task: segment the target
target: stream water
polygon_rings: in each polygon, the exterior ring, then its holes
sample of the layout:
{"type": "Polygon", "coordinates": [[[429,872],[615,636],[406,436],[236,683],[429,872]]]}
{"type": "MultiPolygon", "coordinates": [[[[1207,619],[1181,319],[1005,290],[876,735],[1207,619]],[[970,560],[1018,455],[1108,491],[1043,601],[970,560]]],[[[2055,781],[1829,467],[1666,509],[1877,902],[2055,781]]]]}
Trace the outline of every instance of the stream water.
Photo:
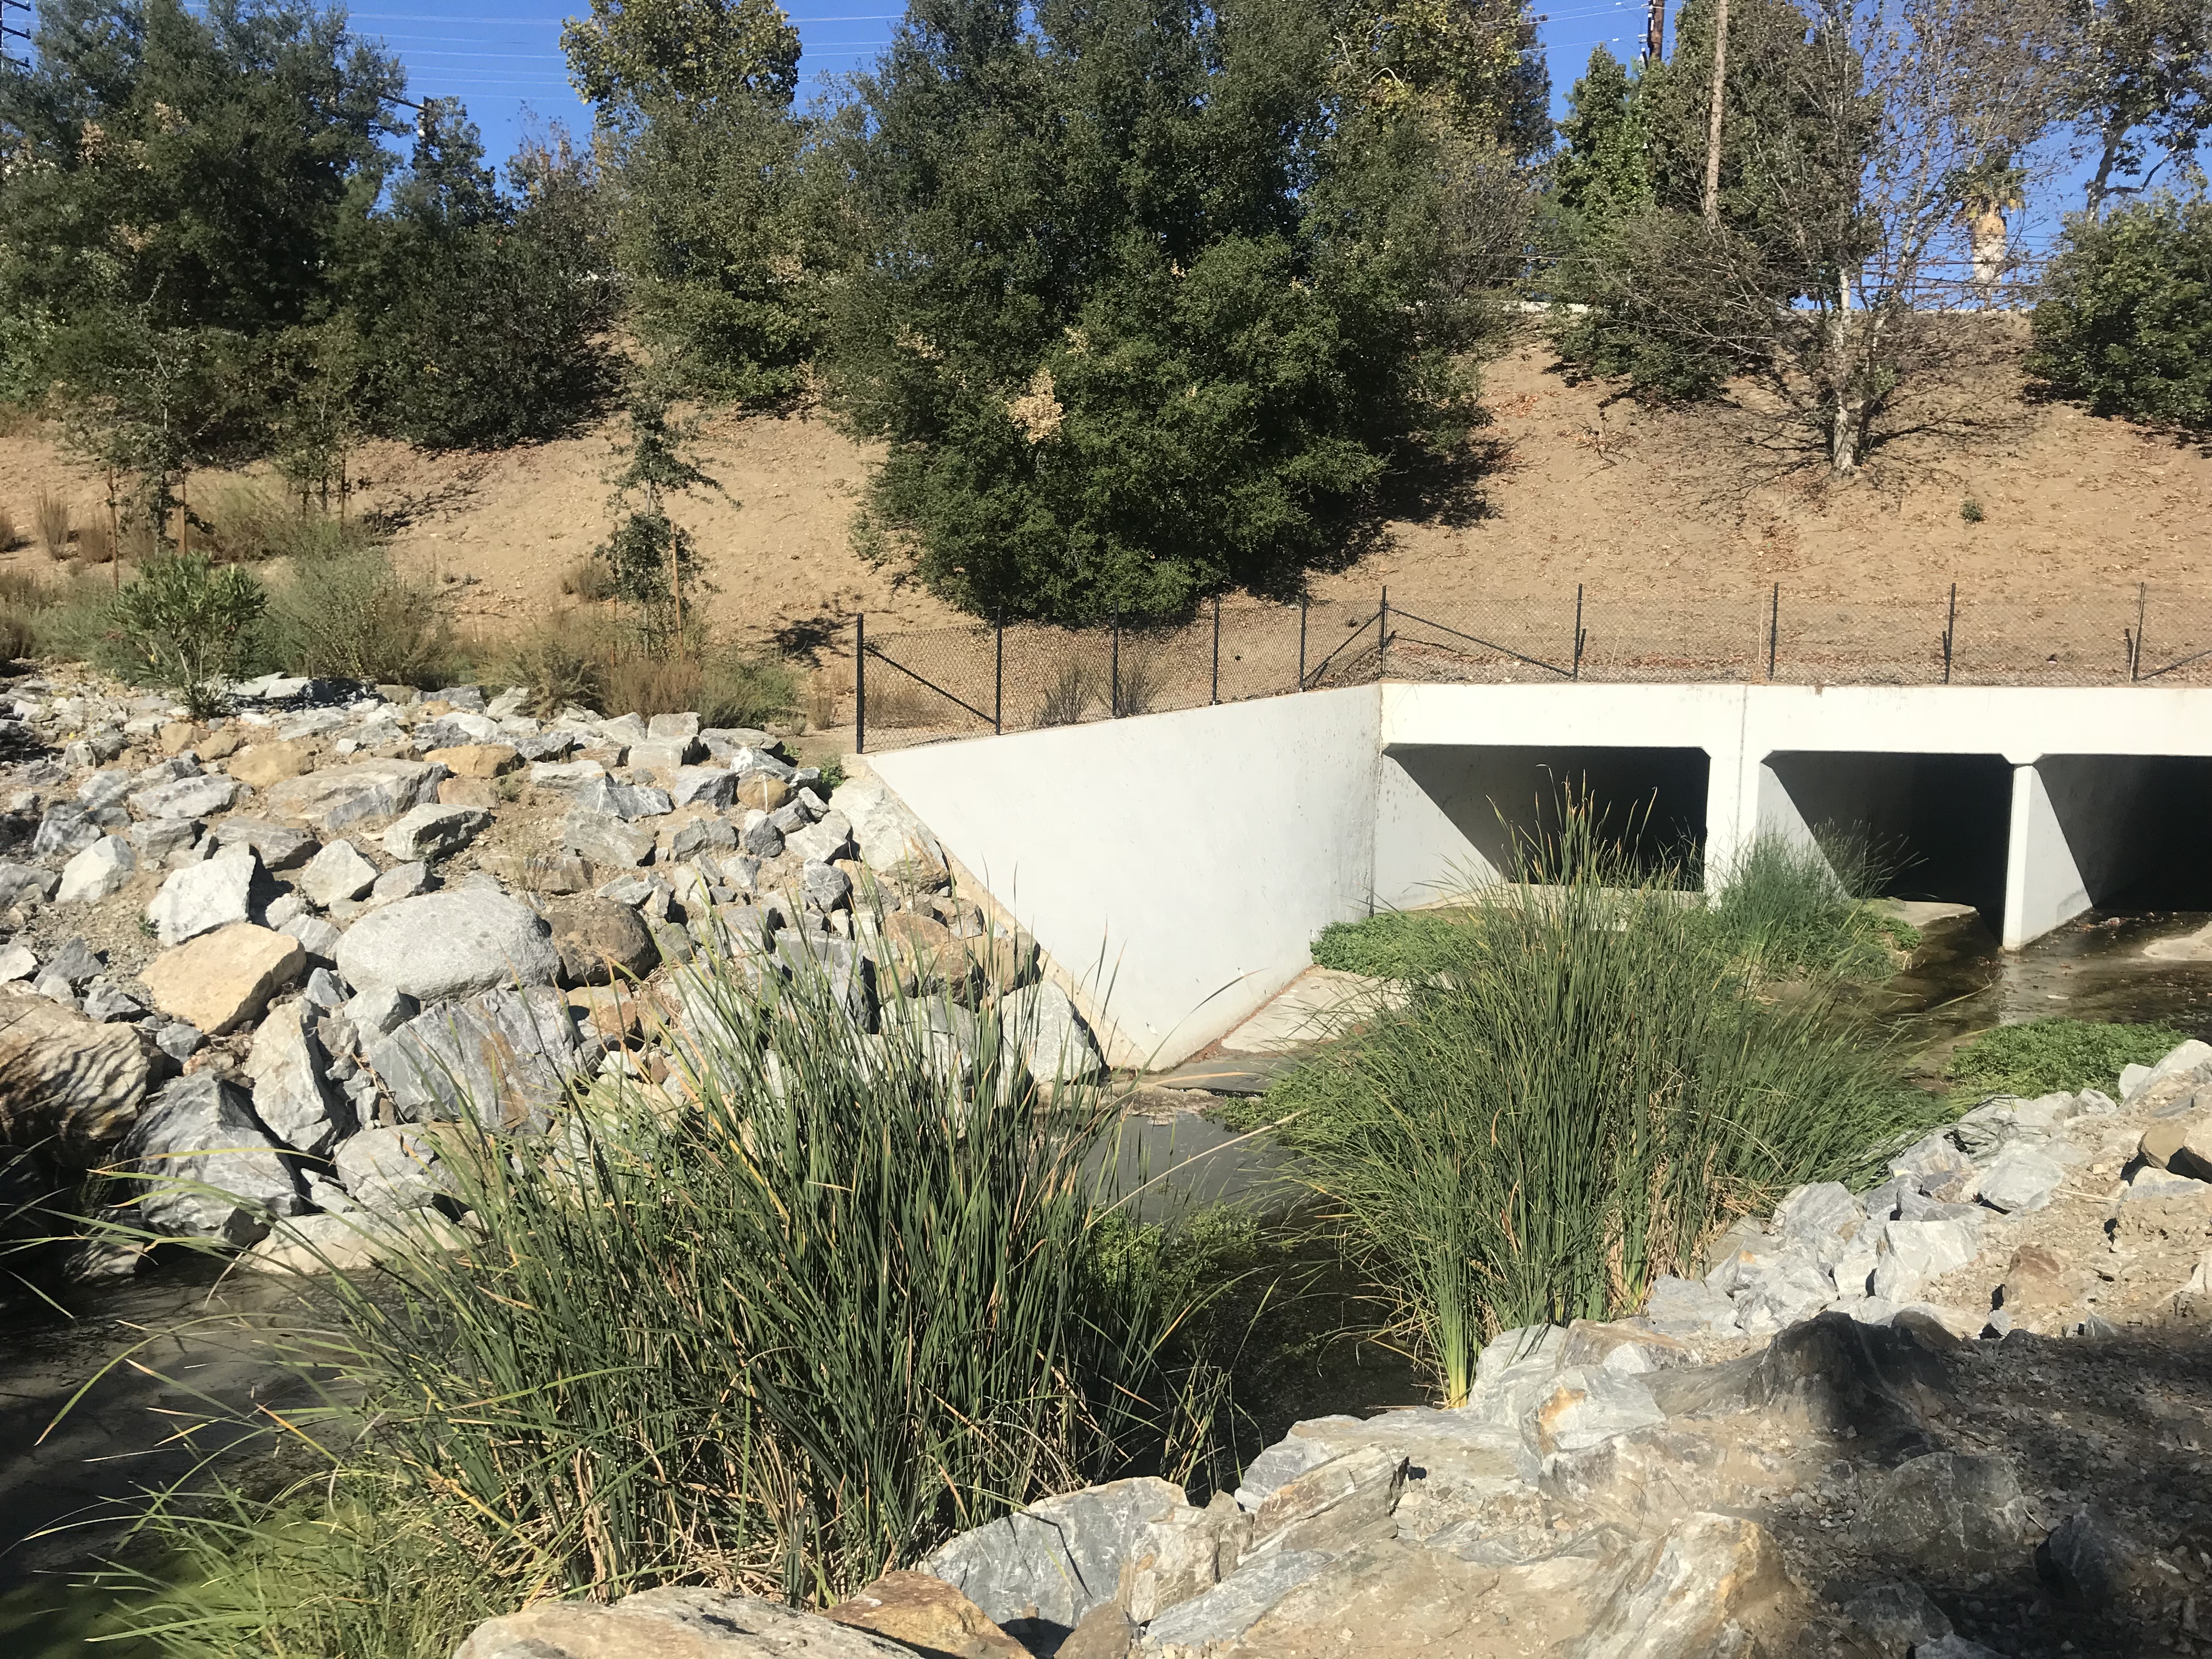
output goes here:
{"type": "MultiPolygon", "coordinates": [[[[283,1383],[229,1316],[270,1309],[289,1292],[246,1274],[222,1278],[206,1262],[185,1262],[126,1285],[84,1292],[66,1314],[16,1311],[0,1341],[0,1652],[15,1659],[58,1659],[82,1654],[98,1624],[99,1601],[70,1589],[71,1572],[114,1547],[118,1528],[95,1522],[102,1506],[184,1474],[212,1445],[179,1443],[177,1425],[210,1403],[244,1407],[283,1383]],[[61,1408],[97,1374],[101,1377],[53,1428],[61,1408]]],[[[2087,915],[2018,952],[2005,954],[1978,921],[1932,929],[1913,966],[1875,993],[1878,1012],[1935,1066],[1954,1042],[1991,1025],[2058,1015],[2095,1020],[2159,1022],[2212,1041],[2212,965],[2145,955],[2147,947],[2179,939],[2212,922],[2207,913],[2087,915]]],[[[1232,1200],[1271,1207],[1288,1201],[1283,1155],[1263,1137],[1243,1136],[1200,1115],[1130,1119],[1117,1150],[1124,1189],[1142,1184],[1136,1212],[1153,1217],[1183,1203],[1232,1200]]],[[[1407,1375],[1386,1356],[1350,1351],[1312,1388],[1311,1412],[1406,1403],[1407,1375]]],[[[88,1650],[114,1659],[152,1659],[149,1647],[108,1643],[88,1650]]]]}

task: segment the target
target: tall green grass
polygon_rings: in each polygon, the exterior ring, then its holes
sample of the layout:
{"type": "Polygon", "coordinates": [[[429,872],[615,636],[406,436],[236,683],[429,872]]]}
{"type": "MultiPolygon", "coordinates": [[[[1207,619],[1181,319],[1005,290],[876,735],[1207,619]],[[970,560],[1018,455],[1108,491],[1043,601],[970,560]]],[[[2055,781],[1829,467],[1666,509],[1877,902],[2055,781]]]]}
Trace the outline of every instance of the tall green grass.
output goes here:
{"type": "Polygon", "coordinates": [[[1224,1388],[1195,1336],[1213,1289],[1182,1270],[1183,1249],[1132,1223],[1100,1186],[1119,1112],[1103,1088],[1033,1084],[983,1016],[971,1074],[913,1020],[861,1036],[819,972],[764,991],[746,965],[712,952],[684,971],[690,1037],[668,1093],[614,1082],[592,1087],[544,1140],[455,1139],[469,1242],[459,1250],[423,1244],[372,1273],[331,1277],[314,1290],[325,1315],[281,1332],[285,1361],[321,1403],[272,1418],[271,1438],[291,1447],[297,1476],[272,1495],[177,1493],[155,1504],[144,1529],[169,1566],[133,1622],[180,1659],[245,1653],[365,1659],[447,1653],[472,1621],[535,1597],[693,1580],[820,1603],[1026,1500],[1139,1468],[1180,1475],[1207,1455],[1224,1388]]]}
{"type": "Polygon", "coordinates": [[[1264,1102],[1330,1213],[1342,1249],[1383,1297],[1396,1339],[1431,1370],[1446,1403],[1464,1402],[1482,1341],[1503,1328],[1632,1312],[1656,1274],[1686,1267],[1708,1236],[1803,1181],[1872,1177],[1884,1152],[1931,1120],[1940,1107],[1902,1085],[1883,1046],[1817,999],[1777,1006],[1757,999],[1742,958],[1698,908],[1680,904],[1678,871],[1644,866],[1572,802],[1553,835],[1523,846],[1517,883],[1476,891],[1455,925],[1424,946],[1433,962],[1398,1007],[1376,1005],[1353,1033],[1276,1086],[1264,1102]]]}
{"type": "Polygon", "coordinates": [[[1718,944],[1765,979],[1827,978],[1864,982],[1893,972],[1892,927],[1868,905],[1887,874],[1884,861],[1863,839],[1846,834],[1827,834],[1813,842],[1764,835],[1751,841],[1727,869],[1705,915],[1718,944]]]}

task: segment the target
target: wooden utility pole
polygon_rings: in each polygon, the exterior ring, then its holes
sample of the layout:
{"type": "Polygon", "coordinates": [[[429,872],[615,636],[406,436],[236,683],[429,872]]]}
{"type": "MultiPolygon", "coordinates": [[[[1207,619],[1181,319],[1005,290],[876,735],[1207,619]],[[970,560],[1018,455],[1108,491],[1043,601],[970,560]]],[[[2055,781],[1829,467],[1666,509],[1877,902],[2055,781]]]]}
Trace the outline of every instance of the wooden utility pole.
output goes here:
{"type": "Polygon", "coordinates": [[[1646,64],[1656,64],[1663,60],[1666,0],[1649,0],[1646,34],[1644,49],[1644,59],[1646,64]]]}
{"type": "Polygon", "coordinates": [[[1718,190],[1719,185],[1727,46],[1728,0],[1717,0],[1714,24],[1713,60],[1705,174],[1702,213],[1707,226],[1717,228],[1719,222],[1718,190]]]}

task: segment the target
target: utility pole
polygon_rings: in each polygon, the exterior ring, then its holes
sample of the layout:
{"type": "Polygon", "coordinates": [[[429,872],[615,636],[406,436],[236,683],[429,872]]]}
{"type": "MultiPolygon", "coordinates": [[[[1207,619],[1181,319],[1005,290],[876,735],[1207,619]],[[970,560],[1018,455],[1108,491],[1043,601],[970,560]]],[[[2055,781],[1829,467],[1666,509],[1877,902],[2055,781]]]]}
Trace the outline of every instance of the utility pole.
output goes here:
{"type": "Polygon", "coordinates": [[[1666,7],[1666,0],[1649,0],[1646,33],[1644,48],[1644,63],[1648,65],[1660,64],[1663,59],[1666,7]]]}
{"type": "Polygon", "coordinates": [[[1702,215],[1708,228],[1719,228],[1718,197],[1727,47],[1728,0],[1717,0],[1714,25],[1713,62],[1705,174],[1702,215]]]}

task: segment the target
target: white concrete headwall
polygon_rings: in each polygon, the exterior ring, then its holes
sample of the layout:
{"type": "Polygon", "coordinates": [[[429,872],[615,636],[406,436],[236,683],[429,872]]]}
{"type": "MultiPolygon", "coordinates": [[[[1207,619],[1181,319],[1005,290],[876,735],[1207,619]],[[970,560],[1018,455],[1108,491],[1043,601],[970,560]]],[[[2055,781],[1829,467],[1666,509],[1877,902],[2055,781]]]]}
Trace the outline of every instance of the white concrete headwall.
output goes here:
{"type": "Polygon", "coordinates": [[[1069,975],[1106,994],[1114,1024],[1103,1031],[1115,1064],[1171,1064],[1224,1034],[1304,969],[1319,928],[1382,906],[1415,905],[1498,866],[1510,835],[1498,826],[1542,779],[1604,775],[1630,793],[1651,779],[1675,818],[1697,817],[1694,778],[1703,775],[1701,836],[1709,879],[1722,878],[1753,836],[1857,825],[1920,842],[1929,879],[1984,907],[2009,946],[2023,943],[2118,890],[2160,847],[2143,827],[2173,795],[2171,757],[2212,757],[2212,690],[1563,684],[1380,685],[1296,696],[892,752],[868,760],[1069,975]]]}
{"type": "Polygon", "coordinates": [[[869,763],[1067,974],[1103,995],[1110,1021],[1109,1059],[1117,1065],[1171,1065],[1226,1034],[1310,963],[1310,940],[1327,923],[1366,915],[1373,876],[1378,744],[1376,690],[1363,686],[871,755],[869,763]]]}

